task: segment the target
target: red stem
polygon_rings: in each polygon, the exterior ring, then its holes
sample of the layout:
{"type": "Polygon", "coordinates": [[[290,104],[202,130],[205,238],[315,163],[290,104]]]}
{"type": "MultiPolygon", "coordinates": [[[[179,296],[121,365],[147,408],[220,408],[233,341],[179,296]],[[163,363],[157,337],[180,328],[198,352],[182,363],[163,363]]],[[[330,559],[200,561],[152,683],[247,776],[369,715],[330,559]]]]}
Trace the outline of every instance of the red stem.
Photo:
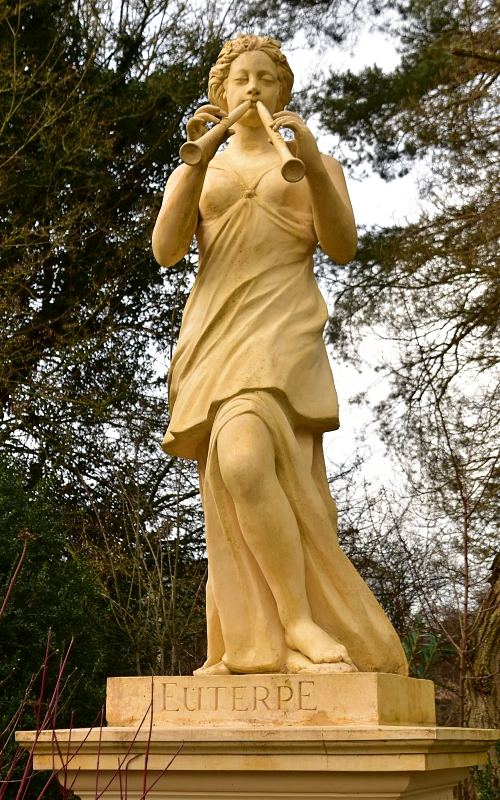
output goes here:
{"type": "Polygon", "coordinates": [[[4,613],[11,594],[15,585],[25,557],[28,545],[28,538],[25,538],[22,552],[20,558],[10,582],[9,586],[2,605],[0,609],[0,620],[4,613]]]}

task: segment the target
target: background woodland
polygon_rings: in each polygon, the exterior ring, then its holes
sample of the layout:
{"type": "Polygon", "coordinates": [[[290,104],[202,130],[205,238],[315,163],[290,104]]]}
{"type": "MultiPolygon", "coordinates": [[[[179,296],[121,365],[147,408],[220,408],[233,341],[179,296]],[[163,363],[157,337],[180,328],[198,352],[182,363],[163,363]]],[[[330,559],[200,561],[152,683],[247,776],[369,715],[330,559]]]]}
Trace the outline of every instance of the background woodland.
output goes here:
{"type": "MultiPolygon", "coordinates": [[[[166,457],[158,447],[168,420],[166,381],[169,362],[196,267],[196,250],[168,272],[155,263],[149,243],[165,180],[177,164],[186,120],[205,99],[207,76],[223,41],[241,31],[269,33],[290,46],[299,33],[312,45],[338,46],[370,24],[396,43],[401,63],[390,73],[373,66],[358,73],[328,71],[294,96],[293,108],[334,137],[347,175],[371,170],[387,181],[419,167],[420,210],[410,224],[363,230],[353,263],[339,267],[318,252],[315,267],[332,311],[325,338],[337,358],[362,367],[363,342],[379,349],[378,370],[388,392],[373,412],[394,470],[375,485],[364,478],[362,452],[348,464],[332,466],[332,493],[340,505],[341,543],[384,607],[403,640],[412,675],[436,680],[440,725],[500,726],[500,185],[499,175],[500,13],[496,0],[277,0],[217,3],[169,0],[4,0],[0,9],[0,606],[0,728],[7,769],[14,727],[35,726],[42,678],[50,695],[65,661],[57,712],[59,725],[90,726],[100,715],[108,675],[189,674],[205,657],[204,588],[206,573],[202,515],[195,464],[166,457]]],[[[491,767],[476,775],[476,797],[500,798],[494,756],[491,767]]]]}

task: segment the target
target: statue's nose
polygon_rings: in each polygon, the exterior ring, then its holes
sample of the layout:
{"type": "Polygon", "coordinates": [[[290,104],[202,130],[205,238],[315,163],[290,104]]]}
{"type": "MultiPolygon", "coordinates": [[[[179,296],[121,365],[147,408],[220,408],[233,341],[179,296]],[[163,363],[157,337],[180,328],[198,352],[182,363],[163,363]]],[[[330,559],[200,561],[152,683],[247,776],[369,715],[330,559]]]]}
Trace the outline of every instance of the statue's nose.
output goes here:
{"type": "Polygon", "coordinates": [[[253,85],[254,86],[249,86],[247,90],[247,95],[251,96],[252,98],[254,97],[258,97],[260,94],[260,90],[257,86],[253,85]]]}

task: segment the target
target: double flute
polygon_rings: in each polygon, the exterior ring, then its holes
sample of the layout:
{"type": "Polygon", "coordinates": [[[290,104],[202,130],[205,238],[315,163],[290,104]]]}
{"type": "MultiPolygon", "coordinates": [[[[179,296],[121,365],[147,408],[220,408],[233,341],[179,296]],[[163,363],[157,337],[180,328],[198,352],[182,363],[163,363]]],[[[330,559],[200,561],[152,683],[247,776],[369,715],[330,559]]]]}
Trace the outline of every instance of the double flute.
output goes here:
{"type": "MultiPolygon", "coordinates": [[[[207,148],[221,143],[228,129],[246,113],[253,103],[249,100],[244,102],[235,109],[226,117],[196,141],[184,143],[180,149],[180,156],[183,162],[191,166],[200,163],[207,148]]],[[[268,133],[270,141],[276,149],[282,161],[281,171],[282,177],[288,182],[298,182],[304,177],[306,170],[305,163],[293,156],[279,132],[274,130],[270,127],[274,121],[273,117],[261,101],[256,101],[256,107],[262,122],[268,133]]]]}

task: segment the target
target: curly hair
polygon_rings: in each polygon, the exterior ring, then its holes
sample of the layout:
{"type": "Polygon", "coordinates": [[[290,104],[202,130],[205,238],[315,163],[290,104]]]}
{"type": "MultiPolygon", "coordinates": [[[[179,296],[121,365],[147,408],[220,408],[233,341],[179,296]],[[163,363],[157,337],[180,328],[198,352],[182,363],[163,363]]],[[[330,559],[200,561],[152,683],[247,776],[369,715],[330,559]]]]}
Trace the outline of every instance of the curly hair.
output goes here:
{"type": "Polygon", "coordinates": [[[281,51],[281,43],[269,36],[263,37],[255,35],[238,34],[237,39],[227,41],[220,52],[216,62],[209,73],[208,94],[209,102],[227,111],[226,102],[225,86],[229,73],[231,65],[240,55],[248,51],[263,51],[276,64],[280,90],[277,110],[281,110],[290,102],[294,76],[285,56],[281,51]]]}

